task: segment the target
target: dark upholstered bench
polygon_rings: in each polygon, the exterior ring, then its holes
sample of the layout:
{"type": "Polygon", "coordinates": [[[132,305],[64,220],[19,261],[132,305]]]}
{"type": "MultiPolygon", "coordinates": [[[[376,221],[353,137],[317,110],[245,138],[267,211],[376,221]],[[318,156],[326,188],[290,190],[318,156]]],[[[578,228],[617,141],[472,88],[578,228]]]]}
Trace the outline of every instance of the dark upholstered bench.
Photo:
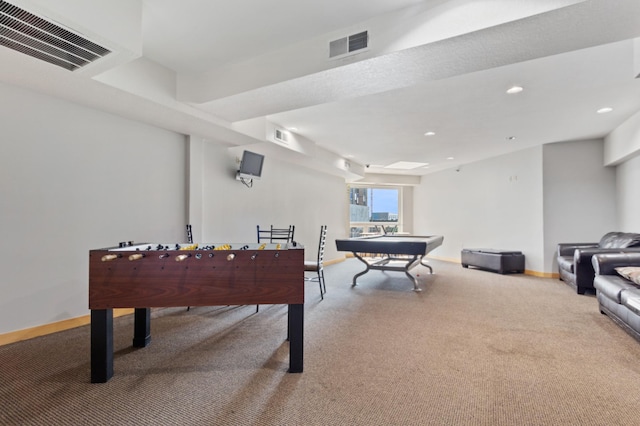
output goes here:
{"type": "Polygon", "coordinates": [[[525,269],[525,258],[523,253],[519,251],[488,249],[463,249],[461,253],[461,263],[463,267],[467,268],[471,266],[503,274],[508,272],[523,273],[525,269]]]}

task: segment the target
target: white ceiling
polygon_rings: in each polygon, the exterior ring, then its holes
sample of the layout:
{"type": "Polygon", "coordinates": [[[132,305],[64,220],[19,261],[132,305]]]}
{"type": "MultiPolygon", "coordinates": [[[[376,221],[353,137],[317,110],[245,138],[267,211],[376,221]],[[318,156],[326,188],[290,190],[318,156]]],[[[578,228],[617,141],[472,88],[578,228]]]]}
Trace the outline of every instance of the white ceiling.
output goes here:
{"type": "Polygon", "coordinates": [[[233,1],[181,0],[143,0],[144,8],[143,23],[144,55],[178,72],[202,72],[231,63],[235,63],[306,40],[407,7],[424,3],[436,4],[443,2],[438,0],[362,0],[307,2],[296,0],[237,0],[233,1]]]}
{"type": "Polygon", "coordinates": [[[69,27],[123,51],[90,72],[70,72],[0,47],[0,81],[23,86],[183,133],[259,149],[269,144],[269,152],[310,165],[334,161],[330,153],[361,165],[369,164],[368,172],[419,175],[546,143],[603,137],[640,108],[640,63],[634,63],[634,39],[640,36],[640,0],[325,0],[317,3],[294,0],[240,0],[224,2],[205,0],[96,0],[88,4],[71,0],[16,0],[11,2],[25,9],[51,17],[69,27]],[[364,30],[369,32],[369,48],[355,55],[329,60],[328,42],[364,30]],[[305,148],[290,156],[268,139],[271,127],[295,128],[290,136],[305,148]],[[429,163],[429,167],[403,171],[381,167],[400,161],[429,163]],[[508,95],[505,91],[515,84],[525,88],[520,94],[508,95]],[[597,109],[607,106],[615,109],[607,114],[596,114],[597,109]]]}

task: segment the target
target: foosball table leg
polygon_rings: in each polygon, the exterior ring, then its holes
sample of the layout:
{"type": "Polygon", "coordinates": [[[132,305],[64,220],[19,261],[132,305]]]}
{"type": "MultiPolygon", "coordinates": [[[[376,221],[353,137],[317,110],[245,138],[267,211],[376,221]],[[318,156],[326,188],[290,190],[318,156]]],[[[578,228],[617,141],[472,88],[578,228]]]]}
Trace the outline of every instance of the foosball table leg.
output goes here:
{"type": "Polygon", "coordinates": [[[114,354],[113,337],[113,309],[100,309],[98,310],[91,310],[91,383],[106,383],[113,375],[113,358],[114,354]]]}
{"type": "Polygon", "coordinates": [[[304,304],[288,304],[288,334],[290,349],[290,362],[289,373],[303,373],[303,339],[304,317],[304,304]]]}
{"type": "Polygon", "coordinates": [[[150,332],[150,308],[135,308],[134,313],[134,330],[133,347],[145,347],[149,344],[151,339],[150,332]]]}

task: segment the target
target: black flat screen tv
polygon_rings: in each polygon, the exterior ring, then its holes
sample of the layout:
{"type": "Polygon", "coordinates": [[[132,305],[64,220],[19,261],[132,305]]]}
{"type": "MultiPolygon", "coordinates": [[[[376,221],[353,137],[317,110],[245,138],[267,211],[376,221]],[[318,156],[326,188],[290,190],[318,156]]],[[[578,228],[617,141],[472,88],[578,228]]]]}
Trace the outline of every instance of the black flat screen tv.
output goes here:
{"type": "Polygon", "coordinates": [[[260,179],[261,177],[264,159],[263,155],[248,151],[244,150],[243,154],[239,169],[236,176],[240,179],[250,180],[255,179],[260,179]]]}

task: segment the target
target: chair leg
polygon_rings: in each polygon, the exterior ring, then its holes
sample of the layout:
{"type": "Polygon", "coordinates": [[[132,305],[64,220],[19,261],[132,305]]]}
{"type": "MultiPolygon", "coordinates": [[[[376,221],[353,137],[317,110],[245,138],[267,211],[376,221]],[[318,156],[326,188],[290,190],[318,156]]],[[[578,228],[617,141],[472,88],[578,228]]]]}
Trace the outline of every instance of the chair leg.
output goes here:
{"type": "Polygon", "coordinates": [[[318,280],[320,292],[321,297],[322,301],[324,299],[324,295],[322,281],[320,273],[320,271],[318,271],[318,280]]]}
{"type": "Polygon", "coordinates": [[[326,292],[326,283],[323,270],[322,269],[319,273],[319,279],[321,282],[322,288],[321,290],[324,295],[326,292]]]}

